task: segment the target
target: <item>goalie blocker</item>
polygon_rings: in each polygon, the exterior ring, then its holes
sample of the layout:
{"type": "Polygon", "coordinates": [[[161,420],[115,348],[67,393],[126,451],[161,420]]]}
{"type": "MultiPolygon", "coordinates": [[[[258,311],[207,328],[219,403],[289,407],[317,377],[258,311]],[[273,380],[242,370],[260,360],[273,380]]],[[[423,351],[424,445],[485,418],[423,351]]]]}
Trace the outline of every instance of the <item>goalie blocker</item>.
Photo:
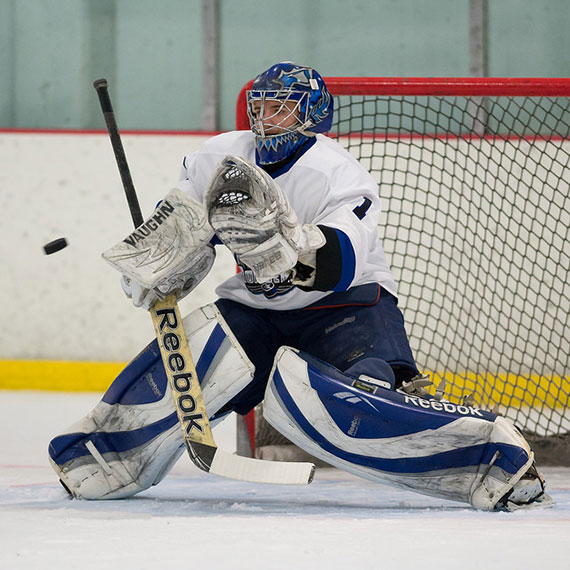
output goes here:
{"type": "Polygon", "coordinates": [[[173,188],[158,205],[152,215],[120,242],[102,254],[103,258],[113,267],[123,274],[121,284],[126,295],[132,299],[134,305],[148,310],[157,299],[163,299],[169,294],[175,292],[178,300],[182,298],[192,291],[206,276],[214,263],[215,255],[214,247],[209,243],[214,234],[207,221],[202,204],[179,189],[173,188]]]}

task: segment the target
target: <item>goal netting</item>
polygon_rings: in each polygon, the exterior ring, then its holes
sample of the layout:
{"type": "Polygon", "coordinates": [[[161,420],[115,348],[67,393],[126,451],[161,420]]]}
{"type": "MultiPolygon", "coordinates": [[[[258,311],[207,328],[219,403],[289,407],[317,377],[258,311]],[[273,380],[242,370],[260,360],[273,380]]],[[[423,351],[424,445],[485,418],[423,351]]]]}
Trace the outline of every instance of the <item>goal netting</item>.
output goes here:
{"type": "MultiPolygon", "coordinates": [[[[438,384],[443,377],[447,382],[445,397],[456,403],[472,393],[477,406],[488,409],[496,407],[525,433],[543,464],[570,464],[569,362],[570,268],[570,79],[427,78],[325,78],[335,98],[335,122],[330,134],[352,153],[377,180],[384,209],[378,230],[398,285],[399,301],[418,366],[438,384]]],[[[276,436],[256,414],[256,448],[266,446],[264,431],[276,436]]],[[[238,102],[238,128],[248,128],[243,102],[245,87],[238,102]]]]}

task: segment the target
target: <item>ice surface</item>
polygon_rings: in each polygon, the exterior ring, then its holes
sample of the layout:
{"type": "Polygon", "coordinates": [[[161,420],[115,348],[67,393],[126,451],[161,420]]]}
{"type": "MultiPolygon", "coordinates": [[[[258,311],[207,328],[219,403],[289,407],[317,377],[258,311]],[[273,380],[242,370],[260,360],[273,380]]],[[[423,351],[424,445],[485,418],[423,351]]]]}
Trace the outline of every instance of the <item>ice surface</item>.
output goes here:
{"type": "MultiPolygon", "coordinates": [[[[47,461],[47,441],[89,410],[98,400],[100,395],[0,391],[0,569],[138,569],[178,568],[190,569],[353,569],[464,569],[570,569],[570,559],[565,542],[570,530],[570,468],[543,468],[556,507],[504,513],[481,513],[461,504],[424,497],[361,480],[334,469],[318,470],[315,482],[306,487],[264,486],[222,479],[198,471],[184,455],[169,476],[158,486],[131,499],[101,502],[69,500],[47,461]]],[[[219,445],[226,450],[235,449],[232,418],[213,430],[219,445]]]]}

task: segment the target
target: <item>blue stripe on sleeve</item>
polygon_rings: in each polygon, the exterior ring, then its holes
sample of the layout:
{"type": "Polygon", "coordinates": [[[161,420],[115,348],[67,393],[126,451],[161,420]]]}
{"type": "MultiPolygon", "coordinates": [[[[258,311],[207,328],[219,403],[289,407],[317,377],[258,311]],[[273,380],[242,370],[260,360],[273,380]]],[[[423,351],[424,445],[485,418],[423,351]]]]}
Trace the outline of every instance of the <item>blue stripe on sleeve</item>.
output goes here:
{"type": "Polygon", "coordinates": [[[341,252],[341,275],[339,281],[333,289],[335,292],[347,290],[354,279],[356,267],[356,259],[354,250],[351,242],[347,235],[343,232],[341,230],[335,229],[339,243],[341,252]]]}

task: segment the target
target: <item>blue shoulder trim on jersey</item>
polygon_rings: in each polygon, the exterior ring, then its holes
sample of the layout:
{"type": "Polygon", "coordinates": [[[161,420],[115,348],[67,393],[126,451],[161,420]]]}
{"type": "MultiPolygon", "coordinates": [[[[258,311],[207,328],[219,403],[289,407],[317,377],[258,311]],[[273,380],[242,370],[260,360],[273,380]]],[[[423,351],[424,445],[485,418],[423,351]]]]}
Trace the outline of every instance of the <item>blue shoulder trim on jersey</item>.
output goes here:
{"type": "Polygon", "coordinates": [[[354,250],[351,242],[348,236],[340,230],[336,229],[341,251],[341,275],[338,283],[332,290],[336,292],[341,291],[346,291],[349,287],[355,276],[356,264],[356,259],[354,250]]]}

